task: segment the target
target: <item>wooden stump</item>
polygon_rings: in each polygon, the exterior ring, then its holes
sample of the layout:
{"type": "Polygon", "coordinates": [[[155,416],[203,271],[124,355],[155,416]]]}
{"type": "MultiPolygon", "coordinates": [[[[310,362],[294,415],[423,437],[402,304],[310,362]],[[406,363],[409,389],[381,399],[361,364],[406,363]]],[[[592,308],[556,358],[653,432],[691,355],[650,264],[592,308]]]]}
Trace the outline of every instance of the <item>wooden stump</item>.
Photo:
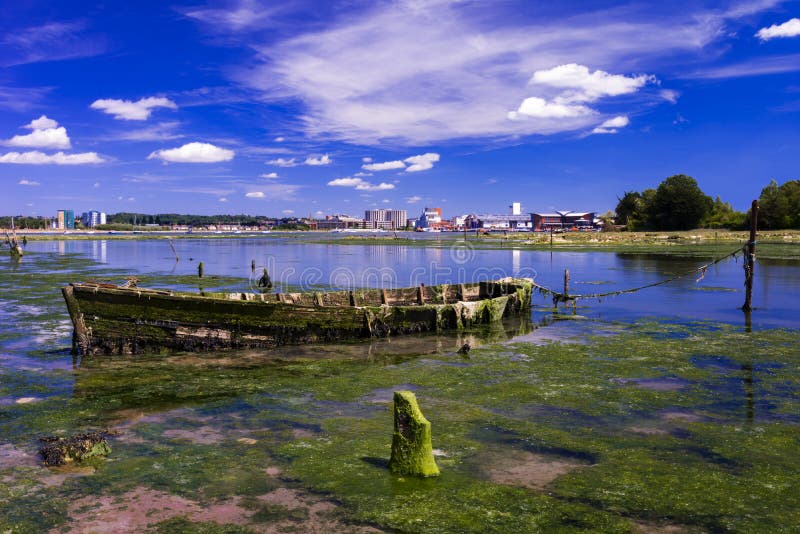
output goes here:
{"type": "Polygon", "coordinates": [[[393,473],[404,475],[427,477],[440,475],[433,456],[431,437],[431,424],[423,415],[420,410],[414,393],[409,391],[396,391],[394,395],[394,429],[389,467],[393,473]]]}

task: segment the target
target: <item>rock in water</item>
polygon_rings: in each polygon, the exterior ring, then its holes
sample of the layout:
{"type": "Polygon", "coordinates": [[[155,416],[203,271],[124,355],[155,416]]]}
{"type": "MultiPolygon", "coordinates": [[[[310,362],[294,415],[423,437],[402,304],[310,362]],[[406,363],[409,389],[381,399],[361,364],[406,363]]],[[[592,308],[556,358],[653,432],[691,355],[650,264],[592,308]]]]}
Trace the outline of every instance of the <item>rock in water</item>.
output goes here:
{"type": "Polygon", "coordinates": [[[469,343],[468,342],[463,344],[461,348],[457,351],[457,353],[463,355],[467,355],[471,349],[471,347],[469,343]]]}
{"type": "Polygon", "coordinates": [[[107,435],[105,432],[90,432],[69,437],[44,437],[38,439],[44,444],[39,452],[47,466],[57,466],[74,461],[81,461],[96,456],[104,456],[110,453],[110,448],[106,439],[107,435]]]}
{"type": "Polygon", "coordinates": [[[396,474],[427,477],[439,475],[439,470],[434,460],[431,439],[431,424],[423,415],[420,410],[414,393],[409,391],[396,391],[394,395],[394,429],[389,467],[396,474]]]}

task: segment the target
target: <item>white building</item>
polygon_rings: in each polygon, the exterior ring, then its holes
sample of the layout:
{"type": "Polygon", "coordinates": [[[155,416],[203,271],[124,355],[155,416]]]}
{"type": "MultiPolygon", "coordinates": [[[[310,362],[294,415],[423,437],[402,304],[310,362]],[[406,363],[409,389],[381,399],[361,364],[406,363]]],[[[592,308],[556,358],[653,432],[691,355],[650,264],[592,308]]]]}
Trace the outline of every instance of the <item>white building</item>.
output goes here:
{"type": "Polygon", "coordinates": [[[81,219],[84,226],[89,227],[94,227],[98,225],[102,225],[106,224],[107,220],[106,214],[104,212],[94,211],[88,211],[90,212],[83,213],[81,219]]]}
{"type": "Polygon", "coordinates": [[[407,210],[385,209],[373,209],[371,210],[365,210],[365,227],[375,229],[379,228],[384,229],[396,230],[405,228],[407,221],[407,210]]]}

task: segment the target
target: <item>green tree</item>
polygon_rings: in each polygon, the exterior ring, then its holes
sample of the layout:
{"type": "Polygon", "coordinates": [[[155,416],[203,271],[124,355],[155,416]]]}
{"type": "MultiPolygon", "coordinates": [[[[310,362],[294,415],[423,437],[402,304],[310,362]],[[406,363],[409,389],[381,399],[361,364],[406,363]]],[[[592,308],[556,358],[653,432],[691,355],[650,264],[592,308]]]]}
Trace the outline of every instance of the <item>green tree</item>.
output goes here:
{"type": "Polygon", "coordinates": [[[718,195],[713,202],[712,207],[706,218],[703,222],[703,226],[709,228],[718,228],[737,229],[744,228],[747,220],[747,214],[734,210],[730,203],[723,202],[718,195]]]}
{"type": "Polygon", "coordinates": [[[692,177],[681,174],[668,177],[657,188],[648,209],[648,221],[655,228],[659,230],[686,230],[697,228],[711,210],[713,205],[713,200],[702,192],[697,183],[692,177]]]}
{"type": "Polygon", "coordinates": [[[779,186],[775,180],[771,180],[767,186],[762,189],[759,201],[759,227],[769,229],[800,228],[800,180],[789,181],[779,186]]]}
{"type": "Polygon", "coordinates": [[[623,194],[622,198],[618,197],[618,203],[614,211],[616,215],[615,220],[617,225],[624,225],[630,229],[631,223],[641,218],[643,203],[641,193],[634,191],[627,191],[623,194]]]}

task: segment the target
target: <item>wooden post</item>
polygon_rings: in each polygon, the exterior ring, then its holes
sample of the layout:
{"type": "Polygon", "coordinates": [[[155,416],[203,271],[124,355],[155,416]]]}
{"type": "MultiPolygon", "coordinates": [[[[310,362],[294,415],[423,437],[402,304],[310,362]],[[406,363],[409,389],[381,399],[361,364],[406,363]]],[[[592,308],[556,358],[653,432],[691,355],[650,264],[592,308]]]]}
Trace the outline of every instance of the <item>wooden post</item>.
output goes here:
{"type": "Polygon", "coordinates": [[[550,246],[552,249],[553,245],[553,238],[554,230],[552,226],[550,229],[550,246]]]}
{"type": "Polygon", "coordinates": [[[568,269],[565,269],[564,276],[564,286],[563,295],[565,300],[564,301],[566,305],[569,289],[569,281],[570,277],[568,269]]]}
{"type": "Polygon", "coordinates": [[[746,246],[746,257],[744,263],[746,293],[745,300],[742,310],[748,312],[752,310],[751,302],[754,271],[757,229],[758,210],[759,210],[758,200],[753,200],[751,207],[751,223],[749,240],[746,246]]]}
{"type": "Polygon", "coordinates": [[[168,242],[175,256],[176,262],[180,261],[179,260],[179,257],[177,252],[171,239],[168,239],[168,242]]]}

